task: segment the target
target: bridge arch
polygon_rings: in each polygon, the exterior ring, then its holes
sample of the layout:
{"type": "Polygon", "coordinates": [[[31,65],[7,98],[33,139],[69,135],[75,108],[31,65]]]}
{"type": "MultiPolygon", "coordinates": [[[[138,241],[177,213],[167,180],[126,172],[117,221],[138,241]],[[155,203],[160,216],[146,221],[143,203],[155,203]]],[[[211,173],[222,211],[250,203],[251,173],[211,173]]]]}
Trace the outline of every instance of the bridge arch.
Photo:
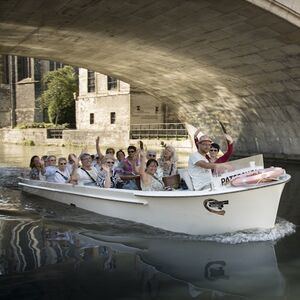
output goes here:
{"type": "Polygon", "coordinates": [[[239,152],[261,152],[298,158],[300,144],[299,121],[300,103],[300,31],[298,27],[275,15],[244,0],[165,0],[161,1],[147,0],[117,0],[113,1],[105,0],[40,1],[36,2],[12,0],[0,2],[0,53],[28,56],[53,60],[88,68],[116,77],[131,84],[133,89],[142,90],[160,100],[176,107],[179,118],[203,129],[218,137],[220,130],[217,120],[223,121],[237,141],[236,147],[239,152]]]}

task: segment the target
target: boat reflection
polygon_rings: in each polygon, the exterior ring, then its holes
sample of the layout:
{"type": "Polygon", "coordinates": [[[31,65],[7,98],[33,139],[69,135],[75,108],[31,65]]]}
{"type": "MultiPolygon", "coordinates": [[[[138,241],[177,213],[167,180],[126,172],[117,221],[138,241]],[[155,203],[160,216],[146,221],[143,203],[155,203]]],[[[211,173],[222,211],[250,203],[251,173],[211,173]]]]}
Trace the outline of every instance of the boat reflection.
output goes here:
{"type": "MultiPolygon", "coordinates": [[[[178,288],[173,288],[172,292],[184,299],[202,297],[209,299],[284,299],[285,282],[278,268],[273,244],[269,242],[247,243],[234,245],[208,242],[166,239],[135,239],[129,240],[103,236],[96,232],[77,233],[61,228],[43,224],[42,221],[22,220],[0,220],[0,275],[1,289],[13,289],[14,274],[23,273],[37,281],[41,280],[37,273],[52,270],[67,270],[66,275],[73,283],[87,286],[92,290],[97,290],[99,283],[99,278],[106,283],[109,277],[112,284],[122,286],[122,282],[126,281],[126,286],[138,290],[142,295],[164,298],[169,290],[170,283],[178,288]]],[[[57,284],[62,277],[58,276],[53,279],[57,284]]]]}

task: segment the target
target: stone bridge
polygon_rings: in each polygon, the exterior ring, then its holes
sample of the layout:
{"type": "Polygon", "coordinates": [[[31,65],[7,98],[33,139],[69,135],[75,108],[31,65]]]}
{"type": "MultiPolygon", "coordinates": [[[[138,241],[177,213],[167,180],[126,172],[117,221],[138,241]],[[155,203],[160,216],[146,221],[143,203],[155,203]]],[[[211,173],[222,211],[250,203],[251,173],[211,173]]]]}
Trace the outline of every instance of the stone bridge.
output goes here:
{"type": "Polygon", "coordinates": [[[122,0],[89,0],[49,1],[12,0],[0,2],[0,53],[27,56],[53,60],[92,69],[118,78],[131,84],[134,90],[141,90],[177,108],[179,119],[195,126],[200,126],[218,140],[220,136],[219,119],[223,122],[236,141],[236,151],[244,154],[260,152],[279,157],[300,158],[300,54],[299,3],[295,0],[276,1],[272,0],[122,0]]]}

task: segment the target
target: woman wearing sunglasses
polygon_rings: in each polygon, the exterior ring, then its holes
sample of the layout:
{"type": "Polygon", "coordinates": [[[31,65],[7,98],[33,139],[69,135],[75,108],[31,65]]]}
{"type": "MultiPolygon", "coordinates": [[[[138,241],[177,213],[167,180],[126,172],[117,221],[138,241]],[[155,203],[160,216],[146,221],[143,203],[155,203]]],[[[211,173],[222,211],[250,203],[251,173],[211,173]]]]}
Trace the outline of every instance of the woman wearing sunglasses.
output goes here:
{"type": "Polygon", "coordinates": [[[102,188],[122,188],[123,186],[123,182],[118,174],[113,171],[113,168],[115,161],[112,155],[105,155],[101,162],[101,168],[98,174],[96,181],[98,186],[102,188]]]}
{"type": "Polygon", "coordinates": [[[227,162],[230,158],[233,152],[233,140],[231,136],[227,134],[225,134],[225,136],[227,143],[227,150],[225,154],[219,157],[218,155],[220,150],[220,146],[216,143],[212,143],[210,147],[209,154],[208,158],[209,162],[214,163],[222,163],[227,162]]]}
{"type": "Polygon", "coordinates": [[[57,169],[54,177],[54,181],[57,183],[66,183],[70,182],[70,173],[67,167],[67,159],[62,157],[58,159],[58,169],[57,169]]]}

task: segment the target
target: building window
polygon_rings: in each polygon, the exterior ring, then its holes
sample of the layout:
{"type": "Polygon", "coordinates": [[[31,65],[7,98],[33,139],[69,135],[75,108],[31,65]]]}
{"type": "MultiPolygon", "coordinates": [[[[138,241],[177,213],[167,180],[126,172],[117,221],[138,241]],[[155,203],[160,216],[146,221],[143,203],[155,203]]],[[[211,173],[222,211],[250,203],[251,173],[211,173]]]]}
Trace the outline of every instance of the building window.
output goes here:
{"type": "Polygon", "coordinates": [[[95,92],[95,72],[90,70],[88,70],[88,81],[87,79],[88,91],[89,93],[94,92],[95,92]]]}
{"type": "Polygon", "coordinates": [[[159,107],[157,106],[155,106],[155,113],[158,113],[159,111],[159,107]]]}
{"type": "Polygon", "coordinates": [[[26,57],[19,57],[18,55],[17,60],[17,65],[18,77],[18,81],[20,81],[23,79],[32,77],[31,76],[31,62],[30,58],[26,57]]]}
{"type": "Polygon", "coordinates": [[[56,70],[60,68],[63,68],[64,66],[64,64],[59,62],[49,61],[49,70],[52,71],[56,70]]]}
{"type": "Polygon", "coordinates": [[[117,79],[113,78],[114,77],[107,76],[107,84],[108,90],[116,90],[117,88],[117,79]]]}
{"type": "Polygon", "coordinates": [[[90,124],[94,124],[94,113],[90,113],[90,124]]]}
{"type": "Polygon", "coordinates": [[[111,124],[115,124],[116,120],[116,113],[115,112],[111,112],[110,115],[110,122],[111,124]]]}
{"type": "Polygon", "coordinates": [[[139,111],[140,111],[140,106],[136,106],[136,110],[139,111]]]}
{"type": "Polygon", "coordinates": [[[55,62],[51,61],[49,63],[49,70],[51,71],[55,70],[55,62]]]}

